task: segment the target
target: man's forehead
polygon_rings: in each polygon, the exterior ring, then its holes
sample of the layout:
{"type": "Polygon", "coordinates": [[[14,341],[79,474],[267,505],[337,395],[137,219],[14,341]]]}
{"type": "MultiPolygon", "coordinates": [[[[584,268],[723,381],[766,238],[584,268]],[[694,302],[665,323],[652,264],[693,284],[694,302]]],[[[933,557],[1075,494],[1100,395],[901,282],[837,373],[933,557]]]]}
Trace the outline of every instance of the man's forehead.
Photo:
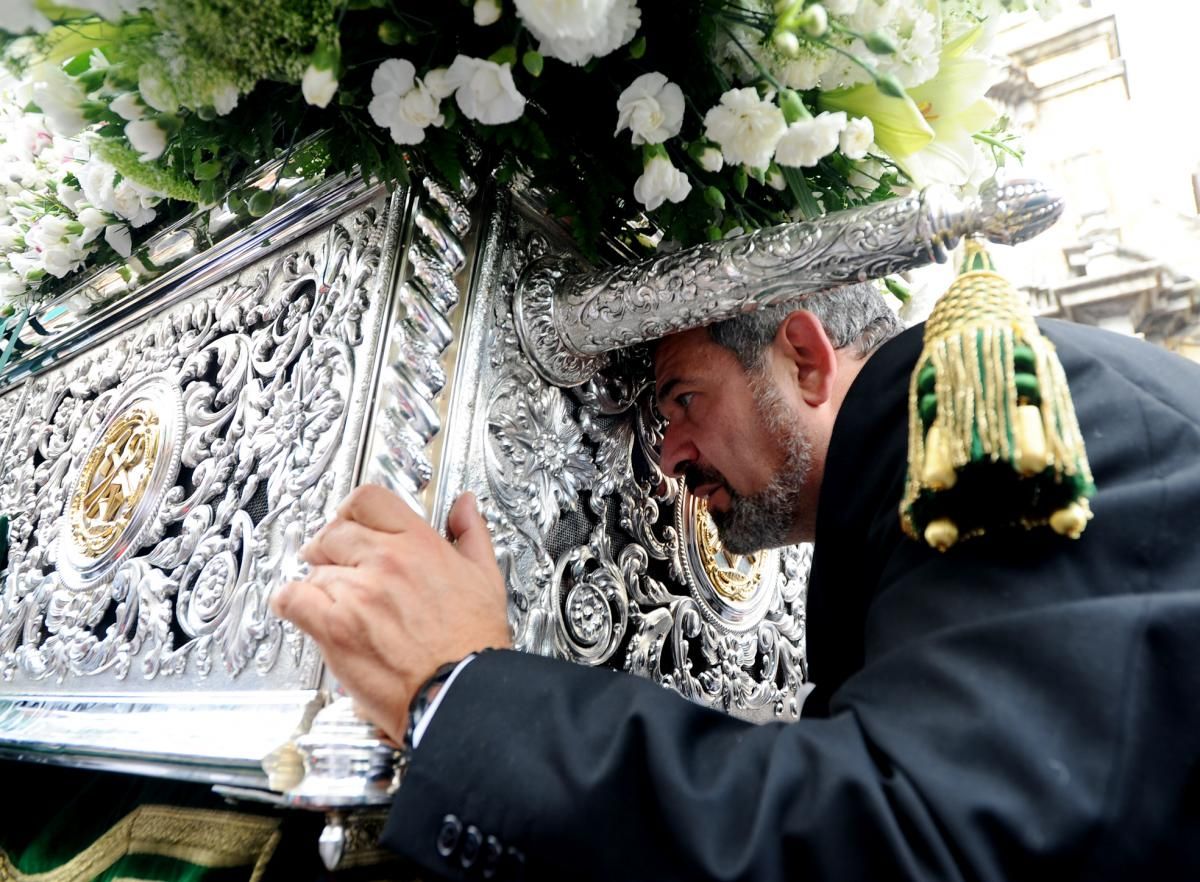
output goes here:
{"type": "Polygon", "coordinates": [[[696,328],[664,337],[655,347],[654,356],[654,365],[656,380],[660,382],[672,375],[692,369],[705,363],[706,359],[713,357],[711,349],[717,346],[705,328],[696,328]]]}

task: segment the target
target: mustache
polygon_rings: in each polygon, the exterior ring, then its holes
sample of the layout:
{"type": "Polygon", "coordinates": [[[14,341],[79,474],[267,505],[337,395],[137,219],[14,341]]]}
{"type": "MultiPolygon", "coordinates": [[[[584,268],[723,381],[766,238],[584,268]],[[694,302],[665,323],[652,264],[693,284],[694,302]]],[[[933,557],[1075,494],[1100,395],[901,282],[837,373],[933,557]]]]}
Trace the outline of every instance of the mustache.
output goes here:
{"type": "Polygon", "coordinates": [[[685,467],[683,478],[688,489],[693,493],[702,486],[715,483],[720,484],[732,497],[732,492],[723,476],[717,471],[695,464],[685,467]]]}

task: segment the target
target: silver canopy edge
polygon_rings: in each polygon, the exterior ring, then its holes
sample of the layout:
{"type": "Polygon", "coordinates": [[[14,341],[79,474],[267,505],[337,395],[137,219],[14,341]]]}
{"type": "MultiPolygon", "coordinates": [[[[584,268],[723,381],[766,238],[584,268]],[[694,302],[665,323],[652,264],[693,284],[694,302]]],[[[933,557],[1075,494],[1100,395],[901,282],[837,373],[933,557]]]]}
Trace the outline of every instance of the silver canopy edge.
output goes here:
{"type": "Polygon", "coordinates": [[[607,363],[609,352],[684,330],[714,323],[758,308],[801,299],[814,293],[946,260],[963,235],[981,235],[998,244],[1017,244],[1046,230],[1062,215],[1063,199],[1039,181],[1025,179],[987,183],[976,197],[958,199],[946,187],[934,186],[912,194],[802,222],[786,224],[665,254],[639,263],[578,273],[560,258],[545,258],[527,268],[516,296],[517,331],[525,351],[544,378],[562,387],[585,382],[607,363]]]}

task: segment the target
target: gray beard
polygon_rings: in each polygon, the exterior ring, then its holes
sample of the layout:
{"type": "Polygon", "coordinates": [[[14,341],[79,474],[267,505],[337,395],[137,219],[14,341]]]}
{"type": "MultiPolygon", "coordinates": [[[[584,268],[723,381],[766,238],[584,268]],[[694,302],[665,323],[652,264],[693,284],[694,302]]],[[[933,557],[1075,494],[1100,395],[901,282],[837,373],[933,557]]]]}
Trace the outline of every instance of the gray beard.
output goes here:
{"type": "Polygon", "coordinates": [[[812,446],[798,418],[789,408],[782,396],[769,380],[756,378],[751,387],[761,422],[761,427],[783,452],[784,460],[780,469],[765,489],[751,495],[739,495],[726,485],[730,500],[729,508],[721,512],[710,512],[723,545],[731,553],[742,554],[790,544],[804,488],[811,476],[813,468],[812,446]]]}

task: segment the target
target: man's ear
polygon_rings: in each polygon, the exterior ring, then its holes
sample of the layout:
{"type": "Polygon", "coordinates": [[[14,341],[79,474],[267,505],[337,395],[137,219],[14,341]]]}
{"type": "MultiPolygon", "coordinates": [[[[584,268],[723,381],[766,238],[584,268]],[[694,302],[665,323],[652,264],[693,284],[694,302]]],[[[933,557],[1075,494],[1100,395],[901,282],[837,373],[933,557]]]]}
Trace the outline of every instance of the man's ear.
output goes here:
{"type": "Polygon", "coordinates": [[[813,313],[803,310],[797,310],[789,315],[781,324],[774,342],[775,347],[794,367],[799,388],[804,399],[810,406],[818,406],[829,401],[832,397],[838,366],[835,350],[821,322],[813,313]]]}

